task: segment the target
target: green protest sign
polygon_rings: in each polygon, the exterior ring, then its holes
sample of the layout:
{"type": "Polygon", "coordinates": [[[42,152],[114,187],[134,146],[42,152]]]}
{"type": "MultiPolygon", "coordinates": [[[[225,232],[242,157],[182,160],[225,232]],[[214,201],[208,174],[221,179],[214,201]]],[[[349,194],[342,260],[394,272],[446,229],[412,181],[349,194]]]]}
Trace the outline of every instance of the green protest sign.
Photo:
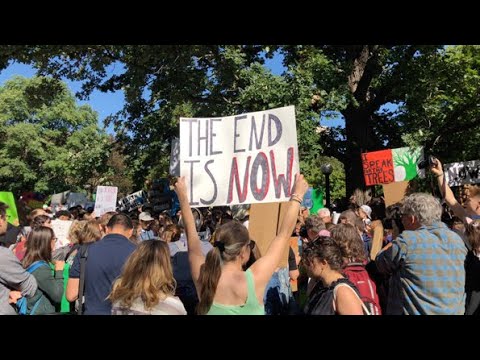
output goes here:
{"type": "Polygon", "coordinates": [[[316,215],[318,210],[324,207],[323,202],[323,195],[321,190],[319,189],[313,189],[311,197],[312,199],[313,205],[310,209],[310,214],[315,215],[316,215]]]}
{"type": "Polygon", "coordinates": [[[17,226],[19,225],[19,221],[15,200],[12,192],[0,192],[0,202],[2,202],[8,205],[9,207],[7,210],[7,221],[12,224],[17,226]]]}

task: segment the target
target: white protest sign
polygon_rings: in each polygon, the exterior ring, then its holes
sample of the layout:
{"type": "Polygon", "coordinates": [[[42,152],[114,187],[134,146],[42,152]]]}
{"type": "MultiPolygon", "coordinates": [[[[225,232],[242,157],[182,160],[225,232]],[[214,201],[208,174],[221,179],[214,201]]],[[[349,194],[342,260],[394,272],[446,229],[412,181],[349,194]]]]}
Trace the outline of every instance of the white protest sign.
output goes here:
{"type": "Polygon", "coordinates": [[[480,183],[479,173],[480,169],[480,160],[473,160],[471,161],[461,162],[455,163],[445,164],[444,169],[446,180],[449,186],[458,186],[466,184],[473,184],[480,183]]]}
{"type": "Polygon", "coordinates": [[[97,186],[96,198],[94,211],[96,216],[98,217],[109,211],[116,211],[117,195],[118,188],[111,186],[97,186]]]}
{"type": "Polygon", "coordinates": [[[55,249],[57,249],[66,245],[70,242],[68,236],[70,228],[72,224],[72,221],[68,220],[61,220],[57,219],[51,221],[52,227],[53,230],[57,239],[55,245],[55,249]]]}
{"type": "Polygon", "coordinates": [[[180,118],[180,174],[186,178],[189,199],[192,207],[279,202],[286,201],[290,198],[295,176],[299,171],[299,162],[297,140],[295,112],[294,106],[219,118],[180,118]]]}

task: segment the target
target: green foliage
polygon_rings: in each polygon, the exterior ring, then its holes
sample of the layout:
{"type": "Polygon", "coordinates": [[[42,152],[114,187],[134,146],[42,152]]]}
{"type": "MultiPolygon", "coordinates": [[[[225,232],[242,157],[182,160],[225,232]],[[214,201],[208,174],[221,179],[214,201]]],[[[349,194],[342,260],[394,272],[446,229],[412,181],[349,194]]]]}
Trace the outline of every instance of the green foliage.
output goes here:
{"type": "Polygon", "coordinates": [[[99,129],[97,123],[97,115],[88,105],[77,106],[75,100],[65,84],[50,78],[35,77],[31,79],[15,77],[0,87],[0,189],[18,194],[24,191],[39,191],[47,194],[68,190],[82,190],[85,185],[96,186],[103,182],[108,171],[106,164],[110,151],[110,142],[105,132],[99,129]]]}
{"type": "MultiPolygon", "coordinates": [[[[395,46],[369,45],[330,46],[320,45],[259,46],[255,45],[171,45],[151,46],[109,45],[44,45],[40,46],[8,45],[0,47],[0,68],[5,67],[10,60],[34,64],[41,74],[83,81],[82,91],[77,95],[85,100],[94,89],[106,92],[124,90],[126,103],[124,110],[108,118],[107,124],[113,124],[126,157],[127,168],[132,170],[135,186],[140,188],[145,179],[167,174],[171,138],[178,135],[178,117],[224,116],[288,105],[296,106],[298,140],[301,169],[311,182],[322,183],[318,165],[320,156],[334,157],[345,164],[348,194],[364,183],[359,153],[389,148],[423,146],[446,162],[478,159],[476,140],[479,134],[480,46],[399,45],[395,46]],[[263,66],[264,58],[272,58],[275,54],[283,54],[286,71],[281,75],[274,75],[263,66]],[[346,128],[317,131],[320,123],[328,125],[328,119],[340,114],[345,118],[346,128]],[[399,108],[385,109],[384,104],[392,104],[399,108]],[[110,71],[115,66],[115,75],[110,71]]],[[[42,122],[42,142],[64,141],[75,128],[89,119],[95,125],[96,117],[90,110],[66,111],[72,105],[59,106],[73,102],[64,92],[60,83],[50,79],[38,78],[27,91],[20,85],[10,84],[8,98],[0,91],[0,124],[6,124],[13,119],[31,124],[42,122]],[[63,121],[52,121],[62,113],[63,121]],[[55,94],[64,94],[60,102],[55,94]]],[[[36,168],[32,165],[20,171],[26,182],[35,183],[36,168]]],[[[22,157],[35,156],[11,144],[7,148],[22,157]]],[[[2,177],[15,172],[12,167],[1,171],[2,177]]],[[[58,170],[62,161],[57,160],[48,166],[58,170]]],[[[5,138],[7,132],[1,125],[0,137],[5,138]]],[[[24,160],[19,160],[15,169],[20,169],[24,160]]],[[[61,180],[54,177],[48,184],[61,180]]]]}
{"type": "Polygon", "coordinates": [[[344,165],[337,159],[331,157],[323,156],[318,156],[314,161],[312,167],[308,169],[305,173],[307,173],[306,178],[310,185],[314,188],[321,189],[324,191],[325,185],[325,176],[321,171],[321,165],[329,163],[333,166],[333,171],[330,177],[330,189],[331,201],[345,197],[345,174],[344,165]]]}

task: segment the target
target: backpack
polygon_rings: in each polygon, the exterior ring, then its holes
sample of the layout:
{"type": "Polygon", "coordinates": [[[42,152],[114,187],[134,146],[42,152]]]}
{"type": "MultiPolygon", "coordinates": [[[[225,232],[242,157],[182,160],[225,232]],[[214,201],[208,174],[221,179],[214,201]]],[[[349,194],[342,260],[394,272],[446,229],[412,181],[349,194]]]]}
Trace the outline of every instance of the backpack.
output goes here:
{"type": "Polygon", "coordinates": [[[350,263],[344,268],[343,273],[348,280],[354,284],[360,293],[360,297],[363,302],[369,310],[370,314],[375,315],[381,315],[381,310],[380,303],[375,284],[369,275],[362,263],[350,263]]]}
{"type": "MultiPolygon", "coordinates": [[[[27,302],[27,298],[23,297],[18,300],[17,301],[16,305],[17,311],[19,315],[34,315],[35,312],[39,305],[41,300],[44,296],[42,294],[33,305],[33,306],[30,312],[28,312],[27,302]]],[[[40,267],[42,266],[46,266],[50,268],[50,266],[44,261],[37,261],[33,263],[25,270],[31,274],[32,273],[40,267]]]]}

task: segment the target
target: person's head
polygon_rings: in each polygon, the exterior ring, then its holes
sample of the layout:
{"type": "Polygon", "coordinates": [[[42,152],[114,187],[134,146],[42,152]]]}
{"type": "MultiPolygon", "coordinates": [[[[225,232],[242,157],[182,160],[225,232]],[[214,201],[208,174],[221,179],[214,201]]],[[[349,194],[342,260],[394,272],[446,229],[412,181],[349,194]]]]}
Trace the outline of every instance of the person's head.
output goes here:
{"type": "Polygon", "coordinates": [[[48,215],[46,211],[45,210],[41,208],[36,208],[38,209],[33,209],[27,216],[27,220],[29,224],[31,223],[34,218],[40,215],[48,215]]]}
{"type": "Polygon", "coordinates": [[[223,266],[229,263],[236,263],[239,269],[250,259],[250,239],[248,231],[242,224],[236,221],[231,221],[216,228],[215,236],[214,247],[207,255],[204,263],[201,268],[199,280],[201,291],[197,310],[198,314],[206,314],[211,307],[223,266]]]}
{"type": "MultiPolygon", "coordinates": [[[[79,242],[79,235],[80,233],[83,229],[86,222],[85,220],[74,220],[71,225],[68,234],[68,239],[70,242],[70,244],[78,244],[79,242]]],[[[98,229],[98,226],[95,221],[95,223],[98,229]]]]}
{"type": "Polygon", "coordinates": [[[107,225],[110,220],[113,216],[117,214],[117,212],[114,212],[113,211],[105,213],[98,218],[97,221],[99,228],[102,233],[102,236],[106,235],[107,231],[107,225]]]}
{"type": "Polygon", "coordinates": [[[100,240],[102,236],[101,232],[99,228],[96,220],[91,220],[87,221],[82,221],[77,233],[78,244],[84,244],[94,242],[100,240]]]}
{"type": "Polygon", "coordinates": [[[308,218],[309,216],[309,209],[307,207],[303,206],[301,206],[299,212],[299,216],[301,216],[304,220],[308,218]]]}
{"type": "Polygon", "coordinates": [[[393,238],[396,238],[399,234],[403,232],[404,229],[402,221],[401,209],[402,203],[396,203],[391,205],[386,208],[386,217],[383,222],[384,229],[392,229],[393,238]]]}
{"type": "Polygon", "coordinates": [[[167,226],[173,224],[173,222],[171,218],[167,212],[162,212],[159,216],[159,222],[161,226],[167,226]]]}
{"type": "Polygon", "coordinates": [[[414,193],[404,198],[401,210],[403,227],[407,230],[415,230],[423,226],[429,226],[436,222],[441,221],[442,208],[439,201],[431,195],[426,193],[414,193]]]}
{"type": "Polygon", "coordinates": [[[316,238],[321,230],[322,230],[326,229],[325,225],[321,219],[317,216],[313,215],[305,219],[305,227],[307,232],[308,238],[310,241],[316,238]]]}
{"type": "Polygon", "coordinates": [[[465,230],[465,226],[463,221],[458,217],[454,216],[452,220],[452,230],[455,230],[463,232],[465,230]]]}
{"type": "Polygon", "coordinates": [[[4,235],[6,233],[8,224],[6,210],[8,209],[8,205],[2,202],[0,202],[0,235],[4,235]]]}
{"type": "Polygon", "coordinates": [[[352,225],[354,225],[356,221],[357,217],[355,211],[351,210],[346,210],[340,214],[340,216],[338,220],[338,223],[348,223],[352,225]]]}
{"type": "Polygon", "coordinates": [[[344,264],[341,250],[337,243],[331,238],[321,236],[315,241],[308,243],[303,250],[302,260],[301,260],[307,271],[308,276],[316,279],[320,279],[323,281],[333,272],[340,273],[344,264]]]}
{"type": "Polygon", "coordinates": [[[131,307],[135,299],[139,298],[143,300],[146,309],[150,310],[163,300],[168,296],[174,296],[176,284],[173,274],[168,245],[162,241],[153,240],[141,242],[136,249],[129,257],[124,266],[123,271],[119,278],[115,281],[111,292],[108,298],[112,303],[118,301],[122,306],[131,307]]]}
{"type": "Polygon", "coordinates": [[[166,242],[174,242],[179,240],[180,238],[181,233],[181,229],[178,225],[172,224],[171,225],[167,225],[165,229],[162,233],[161,235],[161,239],[166,242]]]}
{"type": "Polygon", "coordinates": [[[72,216],[70,212],[65,210],[61,210],[56,213],[56,218],[60,220],[71,220],[72,216]]]}
{"type": "Polygon", "coordinates": [[[338,224],[331,230],[331,236],[339,246],[341,250],[344,259],[346,263],[357,262],[361,262],[366,261],[367,257],[362,239],[359,237],[358,232],[355,226],[348,224],[338,224]]]}
{"type": "Polygon", "coordinates": [[[323,224],[331,223],[332,221],[330,210],[327,208],[322,208],[317,211],[317,212],[318,217],[325,223],[323,224]]]}
{"type": "Polygon", "coordinates": [[[130,218],[126,214],[120,213],[122,214],[116,214],[108,221],[107,226],[107,234],[117,234],[125,236],[127,238],[131,238],[133,231],[133,224],[130,218]]]}
{"type": "Polygon", "coordinates": [[[463,206],[465,210],[469,216],[476,215],[480,215],[480,186],[476,185],[465,185],[462,196],[463,200],[463,206]]]}
{"type": "Polygon", "coordinates": [[[139,219],[142,229],[147,230],[149,230],[151,227],[154,220],[155,219],[151,216],[149,212],[143,212],[139,214],[139,219]]]}
{"type": "Polygon", "coordinates": [[[359,217],[363,220],[369,218],[367,219],[371,219],[371,217],[372,209],[367,205],[361,205],[358,211],[359,217]]]}
{"type": "Polygon", "coordinates": [[[295,226],[294,232],[294,236],[299,236],[300,234],[301,229],[303,224],[301,223],[303,222],[297,221],[296,225],[295,226]]]}
{"type": "Polygon", "coordinates": [[[52,257],[52,252],[55,246],[55,242],[56,240],[55,235],[52,229],[44,226],[40,226],[32,229],[27,238],[26,247],[27,249],[23,261],[23,265],[25,269],[34,262],[41,260],[46,261],[47,263],[51,261],[52,257]]]}
{"type": "Polygon", "coordinates": [[[377,198],[372,198],[372,199],[369,204],[369,206],[372,210],[370,218],[372,221],[377,220],[383,220],[386,216],[386,209],[385,202],[382,198],[376,197],[377,198]]]}
{"type": "Polygon", "coordinates": [[[49,227],[51,228],[52,226],[50,217],[46,215],[38,215],[33,218],[30,224],[31,228],[37,228],[43,226],[49,227]]]}
{"type": "Polygon", "coordinates": [[[480,251],[480,219],[476,219],[478,220],[474,220],[465,226],[465,233],[470,244],[472,248],[476,255],[479,255],[480,251]]]}

